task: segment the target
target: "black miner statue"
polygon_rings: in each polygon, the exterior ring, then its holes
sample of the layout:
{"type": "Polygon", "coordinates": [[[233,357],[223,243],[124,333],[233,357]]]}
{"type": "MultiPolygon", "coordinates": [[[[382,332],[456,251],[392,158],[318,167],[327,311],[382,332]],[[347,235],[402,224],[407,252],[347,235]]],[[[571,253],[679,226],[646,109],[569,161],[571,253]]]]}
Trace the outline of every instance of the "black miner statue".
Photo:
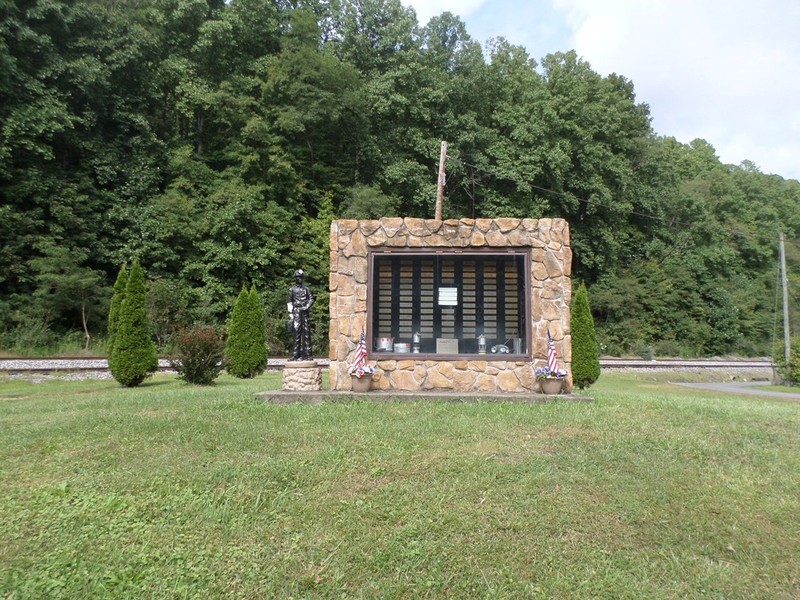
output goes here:
{"type": "Polygon", "coordinates": [[[293,360],[312,360],[311,333],[311,328],[309,314],[309,310],[316,300],[309,288],[303,285],[304,273],[302,269],[297,269],[294,274],[296,283],[290,289],[287,307],[290,315],[289,320],[289,328],[294,334],[293,360]]]}

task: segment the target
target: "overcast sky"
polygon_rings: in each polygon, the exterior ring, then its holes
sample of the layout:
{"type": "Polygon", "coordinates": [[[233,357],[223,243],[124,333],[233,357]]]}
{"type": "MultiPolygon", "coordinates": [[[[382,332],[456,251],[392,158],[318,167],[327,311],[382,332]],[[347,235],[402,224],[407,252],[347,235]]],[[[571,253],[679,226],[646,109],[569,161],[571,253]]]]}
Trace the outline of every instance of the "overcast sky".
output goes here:
{"type": "Polygon", "coordinates": [[[751,159],[762,172],[800,180],[800,0],[403,0],[406,5],[415,7],[419,23],[426,24],[431,17],[447,10],[461,17],[473,39],[483,43],[494,37],[504,37],[511,43],[524,46],[537,62],[548,53],[573,49],[601,75],[617,73],[633,81],[638,102],[648,103],[655,132],[687,143],[699,137],[712,144],[723,162],[737,165],[751,159]]]}

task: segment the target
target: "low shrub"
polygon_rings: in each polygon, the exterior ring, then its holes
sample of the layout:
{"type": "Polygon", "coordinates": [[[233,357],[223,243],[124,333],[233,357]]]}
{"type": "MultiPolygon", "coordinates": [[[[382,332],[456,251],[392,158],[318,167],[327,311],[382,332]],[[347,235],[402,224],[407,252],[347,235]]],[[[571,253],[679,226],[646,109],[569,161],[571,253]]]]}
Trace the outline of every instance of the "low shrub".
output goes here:
{"type": "Polygon", "coordinates": [[[48,323],[40,319],[30,319],[23,322],[10,332],[7,337],[10,348],[16,353],[23,356],[36,355],[45,355],[51,352],[51,348],[57,341],[57,335],[53,332],[48,323]]]}
{"type": "Polygon", "coordinates": [[[777,366],[782,379],[784,383],[793,386],[800,385],[800,337],[792,337],[790,340],[790,353],[788,363],[786,360],[784,347],[782,343],[774,349],[773,357],[777,366]]]}
{"type": "Polygon", "coordinates": [[[675,340],[668,339],[657,342],[653,350],[654,352],[654,356],[665,357],[680,357],[684,356],[684,353],[680,343],[675,340]]]}
{"type": "Polygon", "coordinates": [[[211,326],[198,326],[193,328],[180,331],[175,337],[177,353],[170,361],[172,366],[178,373],[179,378],[191,384],[204,385],[212,384],[222,371],[225,346],[224,335],[211,326]]]}
{"type": "Polygon", "coordinates": [[[631,354],[645,360],[653,360],[655,357],[656,351],[653,345],[642,343],[636,343],[631,346],[630,351],[631,354]]]}

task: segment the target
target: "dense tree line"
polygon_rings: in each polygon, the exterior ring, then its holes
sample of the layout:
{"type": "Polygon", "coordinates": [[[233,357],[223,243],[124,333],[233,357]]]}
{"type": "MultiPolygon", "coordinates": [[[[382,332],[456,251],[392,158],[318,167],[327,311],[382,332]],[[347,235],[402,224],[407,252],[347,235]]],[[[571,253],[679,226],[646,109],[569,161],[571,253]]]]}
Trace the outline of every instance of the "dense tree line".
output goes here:
{"type": "Polygon", "coordinates": [[[633,82],[620,75],[600,76],[573,52],[550,54],[537,63],[523,48],[497,38],[485,47],[470,37],[463,22],[448,12],[419,25],[413,11],[392,0],[19,0],[0,4],[0,326],[4,345],[40,343],[73,330],[82,338],[104,333],[113,281],[120,267],[137,256],[147,273],[149,308],[158,342],[163,344],[177,328],[197,322],[222,323],[243,285],[264,290],[270,348],[280,350],[287,342],[282,332],[285,297],[294,269],[302,267],[317,294],[315,348],[326,348],[329,222],[335,217],[433,216],[440,140],[450,143],[444,217],[564,217],[571,223],[575,277],[589,287],[601,351],[619,353],[650,347],[663,354],[766,354],[773,343],[777,233],[787,234],[793,283],[799,282],[796,239],[800,238],[800,183],[760,172],[754,164],[724,165],[707,142],[681,143],[652,131],[648,106],[636,100],[633,82]]]}

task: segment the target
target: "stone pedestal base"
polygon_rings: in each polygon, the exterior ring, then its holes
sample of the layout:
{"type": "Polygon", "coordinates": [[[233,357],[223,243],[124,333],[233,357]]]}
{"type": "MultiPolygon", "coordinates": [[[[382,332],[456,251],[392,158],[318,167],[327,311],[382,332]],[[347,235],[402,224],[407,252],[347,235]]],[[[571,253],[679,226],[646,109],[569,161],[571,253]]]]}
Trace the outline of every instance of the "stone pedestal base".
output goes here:
{"type": "Polygon", "coordinates": [[[283,376],[282,389],[286,391],[317,391],[321,390],[322,384],[321,369],[314,360],[309,361],[287,361],[283,370],[283,376]]]}

